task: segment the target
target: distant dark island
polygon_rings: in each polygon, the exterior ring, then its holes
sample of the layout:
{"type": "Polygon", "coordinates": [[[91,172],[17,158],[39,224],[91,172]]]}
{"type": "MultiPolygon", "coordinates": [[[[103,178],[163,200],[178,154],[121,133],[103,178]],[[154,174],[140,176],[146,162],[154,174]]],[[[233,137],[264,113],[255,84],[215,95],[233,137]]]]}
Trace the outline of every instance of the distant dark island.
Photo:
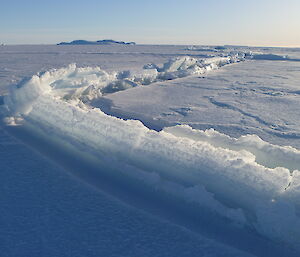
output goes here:
{"type": "Polygon", "coordinates": [[[105,40],[92,41],[82,40],[76,40],[69,42],[63,42],[56,44],[59,45],[113,45],[117,44],[122,45],[136,45],[136,43],[135,42],[131,42],[117,41],[109,39],[105,39],[105,40]]]}

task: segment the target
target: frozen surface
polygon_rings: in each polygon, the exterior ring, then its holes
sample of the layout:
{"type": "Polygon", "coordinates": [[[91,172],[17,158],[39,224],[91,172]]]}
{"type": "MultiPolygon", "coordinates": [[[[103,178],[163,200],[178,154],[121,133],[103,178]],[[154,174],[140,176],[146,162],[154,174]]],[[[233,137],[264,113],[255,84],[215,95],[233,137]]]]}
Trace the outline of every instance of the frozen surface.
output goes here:
{"type": "Polygon", "coordinates": [[[0,161],[1,165],[0,184],[0,203],[1,207],[0,214],[0,242],[1,256],[6,257],[41,257],[64,256],[68,257],[95,256],[161,256],[234,256],[252,256],[203,237],[173,224],[159,219],[153,216],[122,203],[77,179],[58,166],[17,141],[0,128],[0,161]]]}
{"type": "MultiPolygon", "coordinates": [[[[97,66],[86,48],[58,48],[50,46],[39,50],[38,56],[42,56],[46,48],[66,51],[66,61],[71,60],[72,54],[80,59],[79,63],[61,66],[63,59],[49,64],[49,68],[55,68],[25,79],[9,89],[9,94],[2,98],[2,113],[8,131],[27,143],[84,181],[130,205],[193,231],[204,240],[208,237],[223,244],[260,256],[297,256],[300,250],[299,183],[300,153],[299,134],[299,52],[295,49],[232,48],[161,46],[145,46],[109,47],[100,49],[107,55],[97,66]],[[120,195],[114,191],[122,187],[125,191],[120,195]],[[73,160],[77,159],[81,161],[78,170],[73,160]],[[84,67],[83,59],[94,67],[84,67]],[[134,64],[126,66],[131,60],[137,60],[134,64]],[[139,195],[141,201],[136,200],[134,195],[139,195]],[[168,214],[173,209],[174,217],[168,214]]],[[[27,53],[28,58],[33,58],[32,71],[41,71],[41,61],[32,57],[33,53],[27,53]]],[[[4,83],[21,72],[11,71],[4,75],[4,83]]],[[[7,95],[8,84],[1,91],[7,95]]],[[[1,54],[7,56],[9,47],[1,54]]],[[[14,49],[13,58],[20,49],[14,49]]]]}
{"type": "Polygon", "coordinates": [[[299,117],[300,107],[299,103],[300,97],[299,93],[300,63],[291,61],[249,61],[223,67],[219,70],[199,76],[183,78],[179,80],[159,83],[143,89],[137,88],[107,96],[94,102],[95,106],[99,106],[105,109],[107,113],[127,118],[137,117],[145,123],[157,124],[155,128],[160,129],[166,125],[183,124],[188,124],[197,129],[206,129],[213,128],[220,132],[236,137],[247,134],[254,134],[271,143],[283,145],[290,145],[300,149],[300,121],[299,117]]]}

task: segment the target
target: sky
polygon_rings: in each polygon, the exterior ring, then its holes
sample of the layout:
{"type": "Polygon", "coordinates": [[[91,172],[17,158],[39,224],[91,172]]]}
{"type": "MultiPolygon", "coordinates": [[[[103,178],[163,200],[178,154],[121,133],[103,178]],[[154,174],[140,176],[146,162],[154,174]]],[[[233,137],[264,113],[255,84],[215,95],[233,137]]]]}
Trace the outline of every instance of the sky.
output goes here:
{"type": "Polygon", "coordinates": [[[0,17],[0,44],[50,44],[78,39],[94,40],[109,39],[128,41],[134,41],[140,44],[178,44],[221,45],[225,44],[263,46],[300,46],[300,0],[174,0],[66,0],[1,0],[0,17]]]}

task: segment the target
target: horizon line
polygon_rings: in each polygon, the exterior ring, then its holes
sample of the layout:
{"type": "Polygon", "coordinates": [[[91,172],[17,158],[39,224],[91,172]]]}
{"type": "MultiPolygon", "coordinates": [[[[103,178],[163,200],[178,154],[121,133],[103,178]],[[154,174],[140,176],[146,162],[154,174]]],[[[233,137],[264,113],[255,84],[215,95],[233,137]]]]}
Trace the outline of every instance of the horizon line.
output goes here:
{"type": "MultiPolygon", "coordinates": [[[[276,48],[300,48],[300,44],[299,46],[293,45],[285,46],[287,45],[255,45],[249,44],[251,45],[240,44],[242,45],[236,44],[191,44],[187,43],[185,44],[181,43],[177,44],[167,43],[136,43],[135,41],[136,45],[144,45],[169,46],[223,46],[250,47],[254,47],[259,48],[263,47],[276,48]]],[[[56,45],[59,43],[2,43],[0,46],[21,46],[38,45],[42,46],[40,45],[56,45]]],[[[106,46],[104,45],[93,45],[91,44],[93,46],[106,46]]],[[[88,46],[89,44],[87,44],[84,46],[88,46]]]]}

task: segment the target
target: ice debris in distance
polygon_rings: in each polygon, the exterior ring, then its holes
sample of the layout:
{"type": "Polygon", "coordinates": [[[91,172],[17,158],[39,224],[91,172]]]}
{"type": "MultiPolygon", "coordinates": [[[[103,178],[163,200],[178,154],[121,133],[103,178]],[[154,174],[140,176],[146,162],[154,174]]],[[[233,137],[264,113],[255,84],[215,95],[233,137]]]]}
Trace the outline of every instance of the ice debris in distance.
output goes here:
{"type": "MultiPolygon", "coordinates": [[[[148,129],[139,121],[120,119],[107,115],[97,108],[92,109],[81,101],[66,101],[66,94],[63,90],[75,90],[81,97],[91,85],[102,89],[107,87],[109,83],[130,78],[132,73],[128,72],[109,74],[98,68],[77,68],[75,64],[63,69],[49,71],[24,82],[11,90],[10,94],[3,99],[9,116],[22,117],[28,122],[52,135],[77,147],[101,160],[113,160],[105,165],[116,163],[120,166],[114,172],[124,172],[135,179],[139,179],[158,190],[168,193],[176,198],[196,203],[238,223],[247,224],[269,238],[284,242],[300,249],[300,218],[298,212],[300,207],[299,153],[296,149],[271,145],[254,136],[247,136],[235,139],[212,130],[204,131],[192,129],[186,126],[167,128],[160,132],[148,129]]],[[[156,74],[185,72],[191,68],[191,74],[200,67],[199,61],[188,57],[168,62],[159,70],[155,69],[156,74]]],[[[232,57],[201,61],[201,67],[226,65],[232,57]]]]}
{"type": "Polygon", "coordinates": [[[254,60],[259,60],[266,61],[264,60],[275,61],[300,61],[300,59],[296,58],[293,58],[286,55],[281,55],[269,53],[265,53],[261,51],[260,52],[258,48],[256,51],[250,50],[250,48],[246,46],[194,46],[194,45],[186,48],[185,50],[190,51],[194,51],[212,53],[216,54],[220,56],[228,55],[232,55],[238,53],[243,53],[245,58],[247,59],[254,60]]]}

